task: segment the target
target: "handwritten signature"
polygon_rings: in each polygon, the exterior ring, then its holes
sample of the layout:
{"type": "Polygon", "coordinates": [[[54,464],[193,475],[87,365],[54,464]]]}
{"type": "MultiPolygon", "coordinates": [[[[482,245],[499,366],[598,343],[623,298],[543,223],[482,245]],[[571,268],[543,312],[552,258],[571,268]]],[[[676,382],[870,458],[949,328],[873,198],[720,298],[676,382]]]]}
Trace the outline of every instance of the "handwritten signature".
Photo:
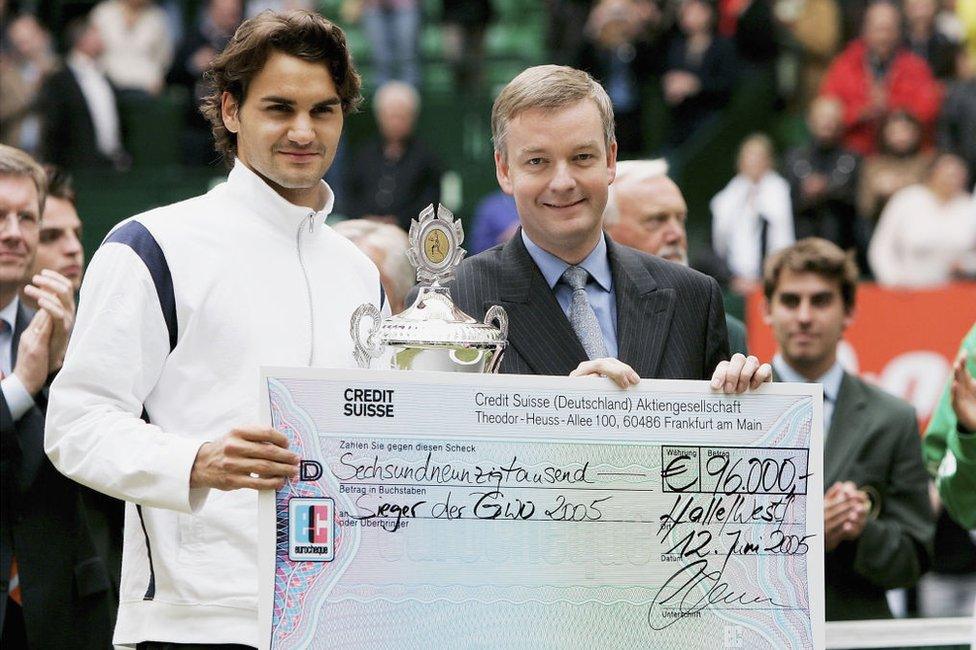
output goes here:
{"type": "Polygon", "coordinates": [[[748,590],[737,591],[722,579],[733,550],[731,547],[729,552],[725,555],[720,568],[715,568],[711,558],[704,557],[691,562],[674,573],[657,592],[649,608],[647,618],[649,627],[655,630],[663,630],[684,618],[698,615],[710,606],[753,606],[764,605],[777,608],[790,608],[789,605],[779,603],[765,594],[757,594],[748,590]],[[708,589],[702,594],[704,588],[708,589]]]}

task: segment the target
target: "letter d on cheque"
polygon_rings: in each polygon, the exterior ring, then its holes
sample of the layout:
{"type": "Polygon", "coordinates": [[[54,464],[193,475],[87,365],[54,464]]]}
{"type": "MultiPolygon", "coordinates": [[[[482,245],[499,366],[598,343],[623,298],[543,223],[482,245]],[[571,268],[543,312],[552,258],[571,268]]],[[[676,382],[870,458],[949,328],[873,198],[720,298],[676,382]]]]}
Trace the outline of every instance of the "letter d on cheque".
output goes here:
{"type": "Polygon", "coordinates": [[[300,463],[299,479],[302,481],[315,481],[322,477],[323,473],[323,467],[318,461],[310,460],[302,460],[300,463]]]}

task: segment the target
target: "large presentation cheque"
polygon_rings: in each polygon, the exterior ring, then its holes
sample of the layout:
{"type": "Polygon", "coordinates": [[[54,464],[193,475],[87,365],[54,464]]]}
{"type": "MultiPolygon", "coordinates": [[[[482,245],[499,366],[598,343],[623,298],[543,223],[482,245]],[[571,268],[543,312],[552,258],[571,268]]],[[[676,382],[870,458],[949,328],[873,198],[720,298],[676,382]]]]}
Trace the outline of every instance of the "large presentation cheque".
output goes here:
{"type": "Polygon", "coordinates": [[[794,384],[770,385],[744,395],[728,396],[711,391],[706,382],[646,381],[624,392],[605,379],[351,370],[264,369],[262,417],[286,436],[302,460],[300,476],[275,494],[262,492],[260,517],[262,645],[267,648],[821,648],[824,643],[822,507],[822,411],[820,386],[794,384]]]}

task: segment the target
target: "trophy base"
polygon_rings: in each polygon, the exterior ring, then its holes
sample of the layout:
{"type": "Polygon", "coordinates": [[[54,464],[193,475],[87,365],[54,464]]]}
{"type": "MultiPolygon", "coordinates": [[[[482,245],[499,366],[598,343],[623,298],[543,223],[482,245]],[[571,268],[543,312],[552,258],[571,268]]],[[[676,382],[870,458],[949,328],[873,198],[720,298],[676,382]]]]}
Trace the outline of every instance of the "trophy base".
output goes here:
{"type": "Polygon", "coordinates": [[[483,348],[460,346],[432,346],[428,347],[414,346],[399,346],[394,344],[390,346],[392,350],[391,361],[391,368],[398,370],[412,370],[481,373],[495,373],[500,360],[502,348],[483,348]]]}

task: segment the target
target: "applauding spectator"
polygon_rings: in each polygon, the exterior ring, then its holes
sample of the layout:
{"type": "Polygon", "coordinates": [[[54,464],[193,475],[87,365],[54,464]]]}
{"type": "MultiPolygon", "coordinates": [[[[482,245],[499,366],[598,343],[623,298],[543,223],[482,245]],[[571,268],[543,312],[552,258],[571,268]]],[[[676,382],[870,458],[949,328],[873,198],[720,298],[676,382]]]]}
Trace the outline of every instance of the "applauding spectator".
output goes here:
{"type": "Polygon", "coordinates": [[[911,114],[927,129],[933,124],[939,109],[941,92],[926,62],[902,46],[901,19],[898,7],[890,2],[872,2],[864,16],[862,38],[854,41],[835,59],[824,79],[820,93],[837,97],[844,104],[846,133],[844,141],[845,146],[863,155],[873,153],[876,145],[876,132],[884,116],[891,111],[901,109],[911,114]]]}
{"type": "Polygon", "coordinates": [[[954,279],[973,275],[976,270],[976,206],[966,190],[966,169],[961,159],[951,154],[943,154],[937,158],[925,183],[908,187],[898,192],[890,201],[882,214],[869,248],[869,260],[878,283],[907,287],[920,287],[938,285],[954,279]]]}

